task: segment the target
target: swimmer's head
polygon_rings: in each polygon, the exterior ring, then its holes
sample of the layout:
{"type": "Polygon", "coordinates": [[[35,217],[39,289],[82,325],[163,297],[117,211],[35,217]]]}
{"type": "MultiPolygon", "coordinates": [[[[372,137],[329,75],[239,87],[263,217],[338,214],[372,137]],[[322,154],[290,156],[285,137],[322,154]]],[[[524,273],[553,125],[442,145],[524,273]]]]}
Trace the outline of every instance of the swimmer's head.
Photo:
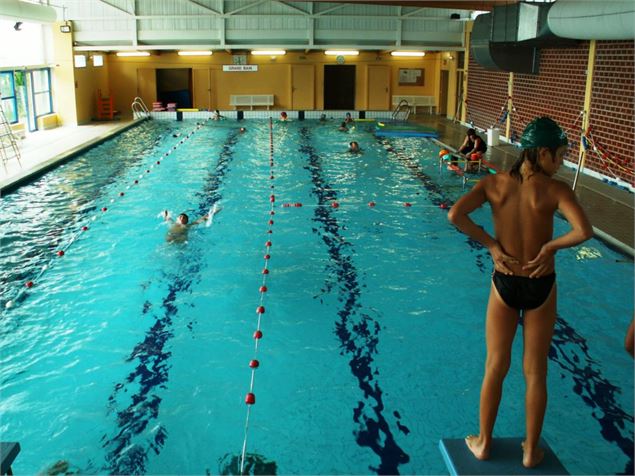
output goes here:
{"type": "Polygon", "coordinates": [[[280,113],[280,118],[283,119],[287,119],[287,116],[288,118],[286,111],[285,113],[284,111],[280,113]]]}
{"type": "Polygon", "coordinates": [[[533,173],[541,172],[549,176],[553,176],[557,171],[563,162],[567,150],[568,140],[566,134],[555,121],[548,117],[540,117],[531,121],[525,129],[521,138],[521,146],[523,150],[519,159],[512,167],[510,174],[514,177],[522,181],[521,168],[524,162],[528,162],[533,173]]]}
{"type": "Polygon", "coordinates": [[[568,146],[568,140],[565,133],[555,121],[548,117],[544,116],[533,119],[526,127],[521,138],[521,148],[526,149],[541,147],[546,147],[552,149],[556,149],[561,146],[568,146]]]}
{"type": "Polygon", "coordinates": [[[354,141],[353,141],[349,143],[350,149],[352,151],[357,151],[359,150],[359,146],[358,142],[354,141]]]}
{"type": "Polygon", "coordinates": [[[245,127],[241,127],[239,130],[240,133],[242,133],[246,132],[246,128],[245,127]]]}
{"type": "Polygon", "coordinates": [[[184,225],[188,224],[189,220],[189,218],[187,214],[183,213],[177,216],[177,223],[184,225]]]}
{"type": "Polygon", "coordinates": [[[351,118],[351,113],[349,112],[347,112],[345,116],[347,118],[351,118]]]}
{"type": "Polygon", "coordinates": [[[471,138],[472,137],[476,135],[476,133],[475,129],[471,128],[467,130],[466,135],[471,138]]]}

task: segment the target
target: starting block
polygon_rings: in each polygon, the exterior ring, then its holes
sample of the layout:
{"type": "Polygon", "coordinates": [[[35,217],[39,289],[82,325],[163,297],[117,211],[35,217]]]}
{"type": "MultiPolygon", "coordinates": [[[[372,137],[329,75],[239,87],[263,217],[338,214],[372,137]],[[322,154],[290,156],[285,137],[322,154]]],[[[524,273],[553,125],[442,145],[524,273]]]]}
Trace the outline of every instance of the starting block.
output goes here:
{"type": "Polygon", "coordinates": [[[472,475],[570,475],[542,437],[538,446],[543,449],[545,453],[543,461],[534,468],[525,468],[522,464],[523,451],[521,445],[523,438],[497,438],[493,439],[489,460],[478,460],[467,447],[465,441],[461,439],[440,439],[439,448],[451,476],[472,475]]]}

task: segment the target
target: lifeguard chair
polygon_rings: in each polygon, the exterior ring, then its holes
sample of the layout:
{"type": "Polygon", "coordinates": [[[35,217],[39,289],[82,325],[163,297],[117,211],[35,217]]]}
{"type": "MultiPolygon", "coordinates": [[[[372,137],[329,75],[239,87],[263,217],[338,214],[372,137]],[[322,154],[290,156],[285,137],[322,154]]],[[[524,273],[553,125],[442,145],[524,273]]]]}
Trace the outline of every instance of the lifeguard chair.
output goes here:
{"type": "Polygon", "coordinates": [[[109,90],[109,96],[107,97],[102,96],[101,89],[98,89],[97,94],[97,120],[113,120],[114,116],[116,112],[114,109],[114,99],[112,94],[109,90]]]}

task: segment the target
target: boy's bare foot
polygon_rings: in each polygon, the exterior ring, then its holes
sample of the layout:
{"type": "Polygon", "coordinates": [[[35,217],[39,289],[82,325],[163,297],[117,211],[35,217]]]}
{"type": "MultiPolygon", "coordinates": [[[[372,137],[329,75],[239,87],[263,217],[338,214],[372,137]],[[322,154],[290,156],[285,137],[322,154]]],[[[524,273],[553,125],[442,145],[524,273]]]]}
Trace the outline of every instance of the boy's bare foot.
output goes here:
{"type": "Polygon", "coordinates": [[[486,444],[480,436],[474,435],[468,435],[465,439],[466,444],[468,448],[474,455],[477,459],[481,460],[485,460],[489,458],[489,444],[486,444]]]}
{"type": "Polygon", "coordinates": [[[522,443],[523,453],[523,466],[527,468],[532,468],[540,464],[544,457],[544,450],[536,446],[533,450],[526,449],[525,442],[522,443]]]}

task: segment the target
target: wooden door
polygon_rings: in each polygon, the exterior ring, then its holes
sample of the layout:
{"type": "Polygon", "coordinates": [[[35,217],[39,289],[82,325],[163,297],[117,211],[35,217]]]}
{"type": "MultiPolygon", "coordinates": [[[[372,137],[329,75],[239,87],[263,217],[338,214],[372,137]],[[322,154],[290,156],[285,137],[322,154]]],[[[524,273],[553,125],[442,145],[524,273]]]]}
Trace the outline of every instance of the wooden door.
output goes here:
{"type": "Polygon", "coordinates": [[[156,69],[152,68],[137,68],[137,94],[145,103],[149,110],[152,110],[152,103],[157,100],[156,73],[156,69]]]}
{"type": "Polygon", "coordinates": [[[211,94],[210,73],[210,69],[207,68],[203,69],[193,69],[192,74],[193,105],[194,108],[198,108],[200,110],[212,110],[211,105],[211,94]]]}
{"type": "Polygon", "coordinates": [[[390,110],[390,67],[382,65],[372,65],[368,67],[368,110],[390,110]]]}
{"type": "Polygon", "coordinates": [[[314,65],[293,65],[292,68],[291,94],[293,110],[313,110],[315,107],[315,96],[314,92],[315,88],[315,82],[314,65]]]}
{"type": "Polygon", "coordinates": [[[441,70],[439,102],[438,115],[447,115],[448,92],[449,86],[449,71],[445,70],[441,70]]]}

